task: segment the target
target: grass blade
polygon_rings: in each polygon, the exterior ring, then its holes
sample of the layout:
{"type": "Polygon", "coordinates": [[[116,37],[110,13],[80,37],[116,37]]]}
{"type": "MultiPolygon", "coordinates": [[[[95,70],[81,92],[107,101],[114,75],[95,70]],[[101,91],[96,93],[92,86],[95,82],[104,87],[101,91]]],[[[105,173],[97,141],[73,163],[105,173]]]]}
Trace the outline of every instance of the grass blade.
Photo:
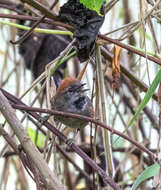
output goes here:
{"type": "Polygon", "coordinates": [[[143,100],[141,101],[140,105],[139,105],[137,110],[135,114],[131,120],[130,121],[128,125],[128,127],[130,127],[136,119],[139,114],[144,108],[149,101],[152,96],[154,93],[158,85],[161,81],[161,69],[160,69],[152,83],[145,95],[143,100]]]}
{"type": "Polygon", "coordinates": [[[136,190],[136,189],[141,183],[147,179],[157,175],[159,174],[160,167],[158,163],[156,163],[152,165],[151,166],[146,168],[138,177],[133,185],[131,190],[136,190]]]}

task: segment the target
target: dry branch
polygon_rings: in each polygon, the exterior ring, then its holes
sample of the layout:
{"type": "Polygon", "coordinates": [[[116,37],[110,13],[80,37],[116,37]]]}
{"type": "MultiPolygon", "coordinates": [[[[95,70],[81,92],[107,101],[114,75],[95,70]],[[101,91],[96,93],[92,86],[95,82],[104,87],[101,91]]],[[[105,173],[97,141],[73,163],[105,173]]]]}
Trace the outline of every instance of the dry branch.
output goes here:
{"type": "Polygon", "coordinates": [[[65,189],[58,179],[55,173],[51,171],[47,164],[38,150],[33,143],[29,137],[27,133],[23,127],[21,123],[18,119],[15,113],[15,112],[2,92],[0,92],[0,110],[11,127],[15,133],[23,147],[26,152],[31,158],[35,165],[39,171],[45,182],[48,188],[52,190],[58,190],[56,189],[63,190],[65,189]]]}

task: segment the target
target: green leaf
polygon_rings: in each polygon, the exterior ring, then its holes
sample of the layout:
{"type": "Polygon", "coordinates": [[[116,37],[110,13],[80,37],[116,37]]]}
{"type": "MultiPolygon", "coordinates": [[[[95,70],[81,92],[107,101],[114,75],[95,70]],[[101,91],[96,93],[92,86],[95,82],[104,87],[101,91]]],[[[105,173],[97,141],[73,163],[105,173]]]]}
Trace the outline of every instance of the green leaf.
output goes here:
{"type": "MultiPolygon", "coordinates": [[[[45,136],[43,134],[39,133],[37,139],[37,144],[36,145],[41,148],[44,147],[45,140],[45,136]]],[[[27,130],[29,136],[34,143],[35,143],[35,140],[37,131],[28,127],[27,130]]]]}
{"type": "Polygon", "coordinates": [[[138,177],[133,185],[131,190],[135,190],[141,183],[149,178],[150,178],[159,174],[160,167],[158,163],[156,163],[152,165],[151,166],[146,168],[142,173],[142,174],[138,176],[138,177]]]}
{"type": "Polygon", "coordinates": [[[135,114],[131,120],[130,121],[127,128],[131,126],[136,119],[139,114],[144,108],[149,101],[156,89],[158,85],[161,81],[161,69],[160,69],[152,83],[145,95],[144,98],[139,105],[135,114]]]}
{"type": "Polygon", "coordinates": [[[150,42],[152,40],[149,34],[146,32],[145,34],[146,40],[147,38],[150,42]]]}
{"type": "Polygon", "coordinates": [[[100,10],[105,0],[80,0],[80,4],[81,2],[85,7],[95,11],[99,14],[97,15],[101,15],[100,10]]]}
{"type": "Polygon", "coordinates": [[[123,9],[124,8],[119,7],[118,12],[119,10],[119,17],[123,19],[124,18],[123,9]]]}

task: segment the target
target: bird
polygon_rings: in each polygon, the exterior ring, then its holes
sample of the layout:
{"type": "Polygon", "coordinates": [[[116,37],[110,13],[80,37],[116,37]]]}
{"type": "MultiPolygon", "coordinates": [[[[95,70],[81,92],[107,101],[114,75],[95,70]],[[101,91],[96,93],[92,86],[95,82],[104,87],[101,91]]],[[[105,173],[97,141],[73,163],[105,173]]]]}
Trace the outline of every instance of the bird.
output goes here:
{"type": "MultiPolygon", "coordinates": [[[[83,88],[85,84],[76,78],[72,77],[67,77],[63,80],[62,81],[57,89],[55,96],[51,98],[51,109],[53,110],[60,111],[77,114],[89,117],[93,117],[93,110],[92,103],[88,96],[84,92],[88,90],[83,88]]],[[[66,125],[66,126],[80,130],[84,128],[88,123],[88,121],[86,121],[76,118],[70,118],[68,117],[55,115],[54,118],[55,120],[60,122],[66,125]]]]}

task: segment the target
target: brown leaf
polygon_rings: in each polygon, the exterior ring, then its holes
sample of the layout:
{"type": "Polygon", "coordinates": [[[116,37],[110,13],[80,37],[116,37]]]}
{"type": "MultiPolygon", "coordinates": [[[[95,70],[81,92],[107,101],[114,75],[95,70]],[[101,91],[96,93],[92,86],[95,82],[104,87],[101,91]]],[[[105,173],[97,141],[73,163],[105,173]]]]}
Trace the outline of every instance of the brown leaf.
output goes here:
{"type": "Polygon", "coordinates": [[[114,55],[112,59],[112,73],[113,79],[112,86],[113,90],[114,90],[119,87],[120,81],[120,56],[122,49],[120,46],[114,45],[113,53],[114,55]]]}

